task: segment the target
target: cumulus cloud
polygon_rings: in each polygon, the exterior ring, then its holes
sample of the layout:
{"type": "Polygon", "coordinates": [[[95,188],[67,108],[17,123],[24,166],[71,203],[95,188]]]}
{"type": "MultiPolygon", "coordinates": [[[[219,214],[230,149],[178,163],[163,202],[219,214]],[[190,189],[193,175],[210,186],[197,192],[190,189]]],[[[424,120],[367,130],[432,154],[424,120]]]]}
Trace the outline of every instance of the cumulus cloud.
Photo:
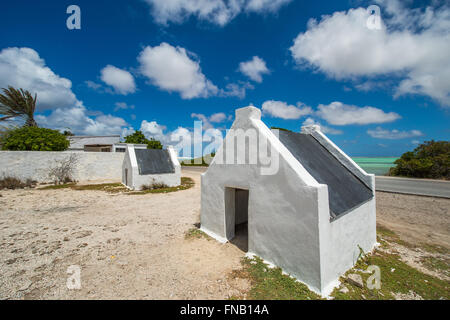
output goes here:
{"type": "Polygon", "coordinates": [[[143,120],[141,124],[141,125],[140,129],[147,138],[153,138],[153,139],[161,141],[162,143],[166,143],[168,142],[165,133],[164,135],[164,130],[166,130],[166,127],[157,123],[156,121],[151,121],[143,120]]]}
{"type": "Polygon", "coordinates": [[[375,129],[371,129],[366,132],[371,136],[371,137],[379,139],[387,139],[392,140],[409,138],[422,136],[424,135],[421,131],[417,130],[404,131],[400,131],[396,129],[390,130],[380,128],[382,127],[378,127],[375,129]]]}
{"type": "Polygon", "coordinates": [[[385,123],[394,121],[401,118],[399,114],[392,112],[386,113],[382,110],[371,106],[360,107],[352,105],[347,105],[337,101],[326,105],[320,104],[316,113],[316,115],[333,125],[349,125],[353,124],[362,125],[376,123],[385,123]]]}
{"type": "Polygon", "coordinates": [[[111,115],[105,115],[101,113],[91,116],[88,110],[72,91],[72,84],[70,80],[59,76],[47,66],[45,62],[34,49],[28,48],[7,48],[0,51],[0,87],[4,87],[11,86],[24,89],[37,94],[37,112],[43,112],[50,110],[47,115],[42,114],[38,114],[34,117],[40,126],[61,130],[65,130],[69,129],[76,134],[96,135],[103,134],[120,134],[123,129],[127,124],[125,120],[111,115]]]}
{"type": "Polygon", "coordinates": [[[262,110],[265,115],[271,115],[269,116],[285,119],[298,119],[303,116],[308,115],[313,113],[312,109],[301,102],[297,103],[297,106],[289,105],[286,102],[271,100],[265,101],[262,105],[262,110]]]}
{"type": "MultiPolygon", "coordinates": [[[[160,124],[156,121],[150,121],[144,120],[141,124],[140,129],[148,139],[152,138],[160,141],[165,147],[172,146],[179,152],[179,156],[190,157],[198,157],[203,154],[194,152],[201,151],[205,154],[211,153],[213,150],[217,150],[220,146],[223,138],[222,132],[218,129],[212,127],[206,128],[204,125],[202,134],[194,134],[194,131],[184,127],[180,126],[176,129],[168,132],[166,126],[160,124]]],[[[211,116],[209,118],[213,119],[215,117],[211,116]]],[[[132,128],[126,128],[127,131],[132,128]]]]}
{"type": "Polygon", "coordinates": [[[319,122],[310,117],[309,117],[303,122],[303,126],[316,125],[320,126],[322,132],[326,134],[337,135],[344,133],[340,130],[339,130],[329,127],[323,125],[319,122]]]}
{"type": "Polygon", "coordinates": [[[239,65],[239,71],[247,76],[254,81],[257,82],[261,83],[263,79],[262,80],[262,75],[265,74],[269,74],[270,72],[266,65],[266,62],[262,59],[257,56],[255,56],[250,60],[245,62],[241,62],[239,65]]]}
{"type": "Polygon", "coordinates": [[[226,85],[225,89],[220,89],[219,92],[219,96],[226,97],[236,97],[241,99],[245,98],[246,94],[246,91],[254,89],[254,86],[248,82],[243,82],[241,81],[237,83],[230,83],[226,85]]]}
{"type": "Polygon", "coordinates": [[[181,23],[193,16],[201,20],[209,22],[220,26],[224,26],[242,12],[251,13],[272,13],[277,12],[283,5],[287,4],[293,0],[169,0],[144,0],[151,6],[151,13],[155,21],[160,24],[166,25],[170,22],[175,23],[181,23]]]}
{"type": "Polygon", "coordinates": [[[46,64],[36,51],[30,48],[22,48],[13,47],[0,50],[0,87],[4,88],[11,86],[24,89],[37,94],[37,110],[41,111],[46,109],[71,107],[80,104],[72,90],[72,82],[68,79],[61,77],[53,72],[46,64]]]}
{"type": "MultiPolygon", "coordinates": [[[[123,70],[111,65],[107,65],[106,67],[101,70],[101,80],[108,85],[114,88],[115,92],[119,94],[125,95],[136,92],[136,86],[134,78],[130,72],[123,70]]],[[[87,85],[92,87],[92,82],[87,85]]]]}
{"type": "Polygon", "coordinates": [[[174,47],[167,43],[162,43],[156,47],[147,46],[140,54],[138,58],[140,65],[140,72],[154,85],[163,90],[171,92],[177,92],[185,99],[190,99],[200,97],[206,97],[217,94],[219,90],[212,82],[205,77],[200,68],[199,62],[190,57],[185,49],[180,47],[174,47]]]}
{"type": "Polygon", "coordinates": [[[447,3],[438,8],[429,6],[423,10],[406,8],[397,0],[384,1],[378,0],[379,4],[383,6],[387,14],[383,18],[380,31],[367,28],[368,12],[365,8],[350,9],[346,12],[335,12],[331,15],[323,16],[320,21],[312,19],[308,22],[307,31],[297,36],[290,50],[295,61],[301,66],[307,66],[338,80],[347,79],[359,81],[380,76],[394,76],[398,81],[393,93],[395,97],[407,94],[418,94],[428,96],[444,106],[450,106],[450,37],[450,7],[447,3]]]}
{"type": "Polygon", "coordinates": [[[123,130],[127,125],[126,121],[124,119],[110,115],[99,114],[97,117],[90,117],[87,109],[83,106],[79,106],[77,107],[63,109],[58,108],[51,112],[48,116],[42,115],[36,115],[35,118],[37,122],[40,126],[47,127],[62,131],[69,129],[74,133],[84,135],[102,135],[121,134],[123,130]]]}
{"type": "Polygon", "coordinates": [[[202,121],[203,130],[204,129],[210,129],[214,127],[213,123],[221,123],[227,120],[230,120],[230,117],[227,117],[225,113],[216,113],[209,116],[209,117],[203,114],[196,113],[192,113],[190,117],[195,118],[201,121],[202,121]]]}

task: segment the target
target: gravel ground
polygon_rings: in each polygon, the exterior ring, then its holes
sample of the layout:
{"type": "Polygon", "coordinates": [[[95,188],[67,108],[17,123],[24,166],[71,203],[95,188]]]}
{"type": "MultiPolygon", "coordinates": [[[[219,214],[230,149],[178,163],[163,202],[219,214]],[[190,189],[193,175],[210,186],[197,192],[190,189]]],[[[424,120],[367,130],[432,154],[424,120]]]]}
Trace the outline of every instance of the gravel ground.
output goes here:
{"type": "MultiPolygon", "coordinates": [[[[232,244],[224,244],[204,239],[184,239],[185,233],[199,222],[200,204],[200,172],[184,169],[183,175],[193,178],[196,186],[188,190],[165,194],[130,195],[122,194],[109,194],[103,191],[47,190],[0,191],[0,299],[225,299],[234,295],[241,296],[250,286],[245,279],[233,279],[228,276],[233,269],[239,269],[244,252],[232,244]],[[73,265],[81,267],[81,290],[68,290],[66,283],[69,275],[66,270],[73,265]]],[[[379,223],[391,229],[408,240],[423,241],[449,246],[449,214],[450,200],[377,193],[377,211],[379,223]]]]}

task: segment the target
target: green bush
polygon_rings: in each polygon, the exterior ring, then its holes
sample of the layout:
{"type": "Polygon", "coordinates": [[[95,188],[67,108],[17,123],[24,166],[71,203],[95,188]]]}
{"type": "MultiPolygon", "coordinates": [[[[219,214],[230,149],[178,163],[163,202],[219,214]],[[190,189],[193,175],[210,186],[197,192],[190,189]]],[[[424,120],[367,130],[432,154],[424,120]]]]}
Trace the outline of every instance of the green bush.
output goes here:
{"type": "Polygon", "coordinates": [[[394,162],[396,166],[390,169],[389,175],[394,176],[400,176],[424,178],[443,179],[450,180],[450,142],[446,141],[437,141],[431,140],[419,145],[414,151],[404,153],[399,159],[394,162]]]}
{"type": "Polygon", "coordinates": [[[63,151],[68,149],[70,143],[68,139],[62,134],[59,131],[50,129],[34,127],[22,127],[8,132],[2,141],[2,150],[21,151],[63,151]]]}
{"type": "Polygon", "coordinates": [[[134,133],[125,137],[125,143],[136,144],[146,144],[148,149],[161,149],[164,147],[163,146],[160,141],[156,140],[152,138],[150,140],[146,138],[142,131],[136,130],[134,133]]]}

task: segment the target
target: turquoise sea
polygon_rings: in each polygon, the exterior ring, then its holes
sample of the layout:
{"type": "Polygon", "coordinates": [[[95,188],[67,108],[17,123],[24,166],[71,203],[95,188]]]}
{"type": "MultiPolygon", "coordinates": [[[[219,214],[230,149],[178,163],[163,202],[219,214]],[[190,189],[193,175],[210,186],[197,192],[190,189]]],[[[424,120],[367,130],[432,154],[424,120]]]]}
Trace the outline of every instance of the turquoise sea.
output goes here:
{"type": "Polygon", "coordinates": [[[388,172],[391,167],[395,166],[394,161],[398,159],[397,157],[379,157],[374,158],[364,157],[352,157],[353,160],[368,173],[371,173],[377,175],[384,175],[388,172]]]}
{"type": "MultiPolygon", "coordinates": [[[[370,173],[381,176],[387,174],[390,168],[394,166],[394,161],[398,159],[398,157],[352,157],[353,160],[368,173],[370,173]]],[[[181,162],[184,160],[189,160],[192,158],[184,157],[179,157],[179,161],[181,162]]]]}

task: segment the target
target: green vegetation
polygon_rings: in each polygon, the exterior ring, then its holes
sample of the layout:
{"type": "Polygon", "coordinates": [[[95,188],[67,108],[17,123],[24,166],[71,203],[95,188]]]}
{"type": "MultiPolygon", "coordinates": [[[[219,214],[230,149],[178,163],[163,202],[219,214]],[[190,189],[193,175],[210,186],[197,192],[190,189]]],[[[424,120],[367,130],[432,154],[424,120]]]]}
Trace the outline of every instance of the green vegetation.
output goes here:
{"type": "Polygon", "coordinates": [[[74,183],[70,183],[58,185],[49,185],[38,189],[41,190],[53,190],[69,188],[73,190],[84,191],[88,190],[99,191],[105,191],[109,193],[124,193],[130,195],[143,195],[151,193],[165,193],[178,191],[182,190],[186,190],[190,188],[195,185],[194,181],[190,178],[186,177],[181,177],[181,186],[173,187],[162,186],[159,188],[149,188],[145,190],[139,191],[131,191],[121,183],[108,183],[102,184],[82,185],[78,185],[74,183]]]}
{"type": "Polygon", "coordinates": [[[41,190],[53,190],[69,188],[74,190],[83,191],[89,190],[102,191],[111,192],[109,193],[125,192],[129,190],[122,184],[120,183],[91,184],[93,185],[78,185],[75,183],[68,183],[66,184],[54,185],[46,186],[38,189],[41,190]]]}
{"type": "Polygon", "coordinates": [[[446,276],[450,276],[450,259],[446,258],[430,257],[425,257],[423,258],[422,258],[421,262],[427,269],[439,272],[445,274],[446,276]]]}
{"type": "Polygon", "coordinates": [[[293,131],[284,128],[276,127],[272,126],[271,129],[275,129],[283,131],[291,132],[293,131]]]}
{"type": "Polygon", "coordinates": [[[185,239],[189,240],[190,239],[199,239],[203,238],[208,240],[212,240],[212,238],[198,228],[197,227],[193,227],[195,228],[192,228],[185,233],[185,239]]]}
{"type": "Polygon", "coordinates": [[[30,127],[37,127],[37,124],[34,119],[34,114],[36,106],[37,94],[33,98],[32,94],[28,91],[21,89],[18,90],[10,86],[9,85],[8,89],[4,88],[2,90],[4,94],[0,94],[0,122],[5,122],[13,118],[25,118],[25,126],[30,127]]]}
{"type": "MultiPolygon", "coordinates": [[[[410,245],[399,238],[397,234],[386,228],[378,226],[377,231],[379,237],[378,241],[382,242],[382,247],[371,254],[361,254],[355,267],[350,270],[340,278],[341,285],[332,292],[330,297],[337,300],[376,300],[395,299],[396,294],[411,298],[413,294],[419,295],[424,299],[450,299],[450,282],[427,275],[403,262],[398,254],[385,250],[389,248],[389,241],[393,240],[403,245],[410,245]],[[366,286],[368,278],[373,274],[366,271],[370,265],[379,266],[381,273],[381,289],[370,289],[366,286]],[[363,289],[346,280],[349,274],[359,274],[363,281],[363,289]]],[[[321,299],[321,297],[309,290],[307,286],[284,274],[280,268],[270,268],[260,258],[256,257],[252,259],[244,258],[242,262],[242,269],[233,271],[229,277],[250,279],[251,287],[245,298],[250,299],[285,299],[290,300],[299,299],[303,300],[316,299],[321,299]]],[[[422,262],[427,268],[449,274],[449,260],[445,258],[426,257],[422,262]]],[[[231,299],[240,299],[245,297],[233,297],[231,299]]],[[[195,234],[195,230],[190,232],[195,234]]]]}
{"type": "Polygon", "coordinates": [[[24,127],[8,131],[2,140],[2,150],[23,151],[63,151],[67,149],[70,143],[65,136],[56,130],[34,127],[24,127]]]}
{"type": "Polygon", "coordinates": [[[215,155],[214,151],[212,154],[206,155],[202,157],[196,158],[189,160],[185,160],[181,162],[181,165],[184,166],[209,166],[209,165],[212,161],[215,155]]]}
{"type": "Polygon", "coordinates": [[[13,177],[4,177],[0,179],[0,190],[7,189],[12,189],[12,190],[16,189],[31,188],[36,186],[37,182],[30,179],[28,179],[25,181],[23,181],[17,178],[13,177]]]}
{"type": "Polygon", "coordinates": [[[446,141],[438,141],[430,140],[432,141],[427,141],[420,145],[411,152],[404,153],[399,159],[395,161],[396,166],[390,169],[389,175],[394,176],[399,176],[423,178],[442,179],[450,180],[450,142],[446,141]]]}
{"type": "Polygon", "coordinates": [[[152,138],[150,140],[146,138],[142,131],[136,130],[134,133],[125,137],[125,143],[136,144],[146,144],[148,149],[161,149],[164,147],[163,146],[160,141],[156,140],[152,138]]]}
{"type": "Polygon", "coordinates": [[[176,187],[165,187],[154,189],[150,189],[138,191],[133,191],[127,193],[130,195],[142,195],[150,193],[163,193],[174,192],[183,190],[187,190],[195,185],[194,181],[191,178],[187,177],[182,177],[181,180],[181,185],[176,187]]]}
{"type": "Polygon", "coordinates": [[[337,299],[342,299],[347,300],[352,299],[373,299],[377,300],[384,299],[394,299],[394,294],[408,294],[412,292],[419,295],[424,299],[450,299],[449,283],[448,282],[425,274],[403,262],[398,254],[390,254],[376,249],[373,254],[369,255],[358,261],[354,269],[346,273],[345,277],[341,277],[341,282],[350,290],[346,293],[341,292],[339,288],[335,289],[332,295],[337,299]],[[368,289],[366,284],[362,289],[345,281],[346,275],[352,273],[357,273],[361,275],[364,285],[372,274],[360,271],[355,272],[355,270],[366,270],[369,265],[375,265],[379,267],[381,271],[381,287],[379,290],[375,289],[368,289]]]}
{"type": "Polygon", "coordinates": [[[231,277],[249,279],[251,284],[251,288],[247,294],[246,298],[252,300],[303,300],[320,299],[320,296],[309,290],[306,285],[295,280],[287,275],[283,275],[281,268],[270,268],[264,263],[262,259],[256,257],[252,259],[244,258],[242,259],[243,270],[236,270],[232,272],[231,277]]]}

